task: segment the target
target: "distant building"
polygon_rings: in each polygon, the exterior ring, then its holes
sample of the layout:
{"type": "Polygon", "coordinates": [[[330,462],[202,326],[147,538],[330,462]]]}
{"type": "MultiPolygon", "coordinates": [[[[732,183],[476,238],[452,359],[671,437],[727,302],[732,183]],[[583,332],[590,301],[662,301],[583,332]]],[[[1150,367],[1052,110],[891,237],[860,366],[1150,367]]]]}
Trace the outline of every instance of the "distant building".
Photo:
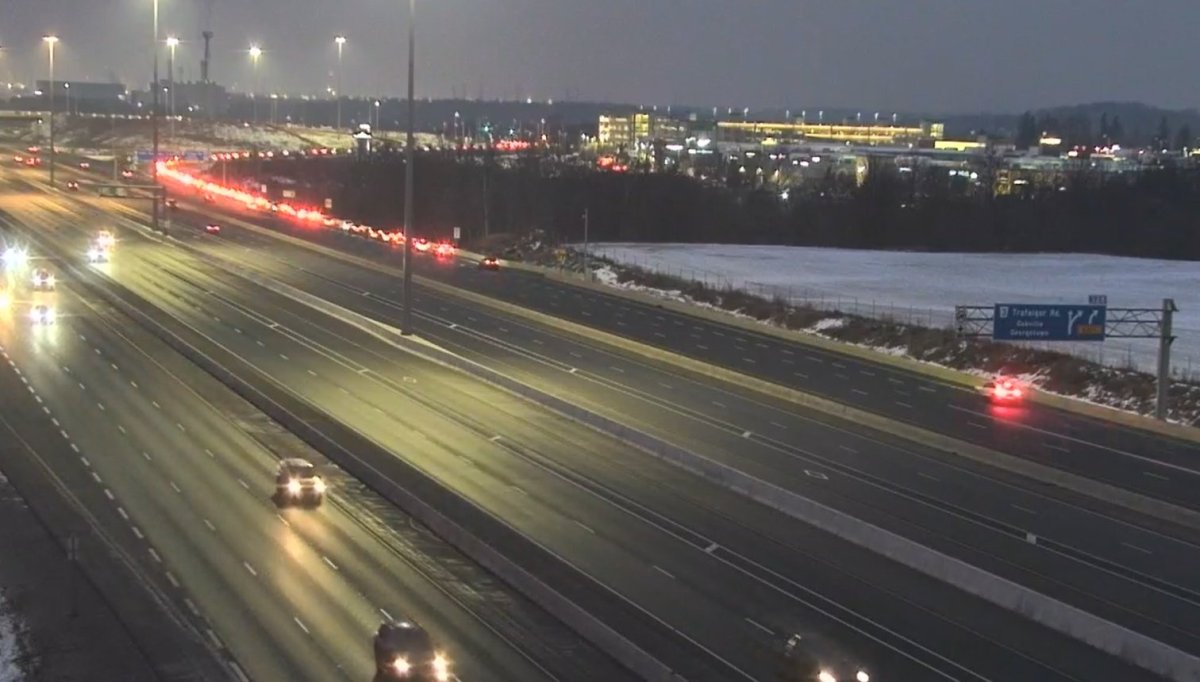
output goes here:
{"type": "Polygon", "coordinates": [[[847,123],[833,124],[801,122],[718,121],[717,126],[718,141],[722,142],[788,145],[814,141],[846,143],[856,145],[886,146],[931,144],[944,138],[944,123],[923,122],[918,126],[901,126],[893,124],[851,124],[847,123]]]}
{"type": "MultiPolygon", "coordinates": [[[[73,102],[114,102],[126,100],[127,90],[123,84],[117,83],[104,83],[68,80],[54,80],[54,98],[65,101],[69,98],[73,102]]],[[[50,93],[50,82],[46,80],[39,80],[36,84],[36,90],[42,93],[50,93]]]]}
{"type": "MultiPolygon", "coordinates": [[[[225,114],[229,107],[229,96],[225,87],[211,82],[177,82],[173,83],[175,88],[175,112],[179,115],[190,115],[194,116],[208,112],[218,116],[225,114]]],[[[164,88],[170,85],[164,82],[164,88]]]]}
{"type": "Polygon", "coordinates": [[[687,123],[650,113],[639,112],[622,116],[600,115],[598,126],[598,145],[601,149],[634,151],[638,149],[647,149],[657,142],[672,144],[682,144],[688,135],[687,123]]]}

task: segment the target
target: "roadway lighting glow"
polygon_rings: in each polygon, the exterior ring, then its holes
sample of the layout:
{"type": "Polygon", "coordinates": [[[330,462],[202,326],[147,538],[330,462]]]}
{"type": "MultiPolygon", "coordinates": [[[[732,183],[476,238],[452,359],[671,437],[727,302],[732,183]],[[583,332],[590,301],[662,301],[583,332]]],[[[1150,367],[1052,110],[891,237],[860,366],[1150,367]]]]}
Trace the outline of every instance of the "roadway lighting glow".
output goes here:
{"type": "Polygon", "coordinates": [[[434,658],[432,666],[434,671],[435,677],[438,682],[445,682],[450,679],[449,668],[449,662],[443,653],[437,653],[434,658]]]}
{"type": "Polygon", "coordinates": [[[339,35],[334,38],[335,43],[339,46],[343,46],[346,42],[346,37],[339,35]]]}
{"type": "Polygon", "coordinates": [[[171,48],[175,48],[180,44],[180,40],[174,36],[168,36],[166,40],[166,45],[171,48]]]}
{"type": "Polygon", "coordinates": [[[251,58],[257,60],[262,54],[262,49],[256,45],[252,45],[249,49],[249,54],[251,58]]]}
{"type": "Polygon", "coordinates": [[[54,35],[47,35],[43,37],[43,41],[48,44],[53,45],[59,42],[59,38],[54,35]]]}
{"type": "Polygon", "coordinates": [[[837,682],[836,677],[831,673],[827,671],[820,671],[818,678],[819,682],[837,682]]]}

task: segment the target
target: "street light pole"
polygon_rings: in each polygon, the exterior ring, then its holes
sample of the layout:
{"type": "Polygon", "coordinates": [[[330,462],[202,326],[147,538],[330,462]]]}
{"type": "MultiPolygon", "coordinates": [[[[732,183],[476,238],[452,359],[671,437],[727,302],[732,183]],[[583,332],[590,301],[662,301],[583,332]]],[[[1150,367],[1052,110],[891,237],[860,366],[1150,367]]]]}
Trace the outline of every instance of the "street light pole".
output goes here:
{"type": "Polygon", "coordinates": [[[176,99],[174,77],[174,65],[176,53],[176,49],[180,42],[178,38],[174,36],[169,36],[166,42],[169,48],[168,75],[168,111],[170,118],[170,137],[173,139],[175,135],[175,103],[176,99]]]}
{"type": "Polygon", "coordinates": [[[49,183],[52,189],[55,185],[55,142],[54,97],[55,84],[54,73],[54,55],[55,47],[59,39],[53,35],[43,36],[43,41],[48,45],[49,77],[49,183]]]}
{"type": "Polygon", "coordinates": [[[338,63],[337,61],[336,88],[335,96],[336,100],[336,127],[340,132],[342,125],[341,107],[342,89],[342,64],[343,48],[346,41],[345,36],[339,35],[334,38],[337,46],[338,63]]]}
{"type": "Polygon", "coordinates": [[[159,110],[160,88],[158,65],[159,12],[159,0],[153,0],[153,62],[152,85],[153,93],[152,108],[153,130],[151,170],[153,190],[152,203],[152,227],[155,232],[159,232],[159,190],[158,181],[159,141],[159,110]]]}
{"type": "Polygon", "coordinates": [[[414,198],[413,183],[415,149],[415,106],[414,102],[415,42],[415,0],[409,0],[409,14],[408,79],[407,85],[408,113],[406,144],[405,193],[403,236],[404,240],[403,263],[403,305],[401,333],[406,336],[412,333],[412,248],[411,243],[414,214],[413,202],[414,198]]]}
{"type": "Polygon", "coordinates": [[[258,103],[257,91],[261,89],[260,84],[259,60],[263,51],[256,45],[252,45],[249,51],[250,56],[252,60],[252,66],[254,74],[254,92],[252,92],[253,111],[252,115],[254,125],[258,122],[258,103]]]}

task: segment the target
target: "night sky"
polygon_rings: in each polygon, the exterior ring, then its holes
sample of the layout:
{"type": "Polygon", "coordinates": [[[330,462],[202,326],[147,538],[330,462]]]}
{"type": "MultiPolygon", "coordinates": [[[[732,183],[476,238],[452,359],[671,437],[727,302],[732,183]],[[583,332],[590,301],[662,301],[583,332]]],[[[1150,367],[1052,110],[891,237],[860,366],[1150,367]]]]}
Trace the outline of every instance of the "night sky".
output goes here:
{"type": "MultiPolygon", "coordinates": [[[[605,100],[636,103],[747,107],[846,107],[890,111],[1017,111],[1034,107],[1104,100],[1132,100],[1178,108],[1200,105],[1200,39],[1200,3],[1195,0],[418,0],[418,96],[605,100]]],[[[407,0],[212,0],[214,40],[213,77],[242,90],[254,82],[246,50],[253,41],[262,45],[262,89],[315,94],[334,85],[335,33],[347,34],[342,89],[349,94],[393,94],[403,92],[407,0]]],[[[59,77],[140,84],[149,80],[152,0],[0,0],[0,78],[24,81],[46,77],[46,57],[39,36],[52,30],[61,37],[55,64],[59,77]]],[[[180,36],[176,77],[198,79],[205,0],[160,0],[162,34],[180,36]]]]}

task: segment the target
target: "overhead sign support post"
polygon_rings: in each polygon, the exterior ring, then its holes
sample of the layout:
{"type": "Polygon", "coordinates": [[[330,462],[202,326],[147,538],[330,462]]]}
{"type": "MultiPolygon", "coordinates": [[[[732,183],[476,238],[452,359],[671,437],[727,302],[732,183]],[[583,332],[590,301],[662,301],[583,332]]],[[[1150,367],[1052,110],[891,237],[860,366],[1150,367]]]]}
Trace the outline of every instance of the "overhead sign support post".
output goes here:
{"type": "Polygon", "coordinates": [[[1173,313],[1179,311],[1172,299],[1163,299],[1162,308],[1111,308],[1106,306],[1107,296],[1089,296],[1089,305],[1039,304],[995,304],[991,306],[955,306],[955,326],[958,336],[972,338],[989,338],[999,341],[1102,341],[1106,338],[1159,338],[1159,347],[1157,368],[1155,418],[1163,420],[1167,419],[1169,404],[1170,365],[1170,348],[1175,338],[1173,334],[1173,313]]]}

